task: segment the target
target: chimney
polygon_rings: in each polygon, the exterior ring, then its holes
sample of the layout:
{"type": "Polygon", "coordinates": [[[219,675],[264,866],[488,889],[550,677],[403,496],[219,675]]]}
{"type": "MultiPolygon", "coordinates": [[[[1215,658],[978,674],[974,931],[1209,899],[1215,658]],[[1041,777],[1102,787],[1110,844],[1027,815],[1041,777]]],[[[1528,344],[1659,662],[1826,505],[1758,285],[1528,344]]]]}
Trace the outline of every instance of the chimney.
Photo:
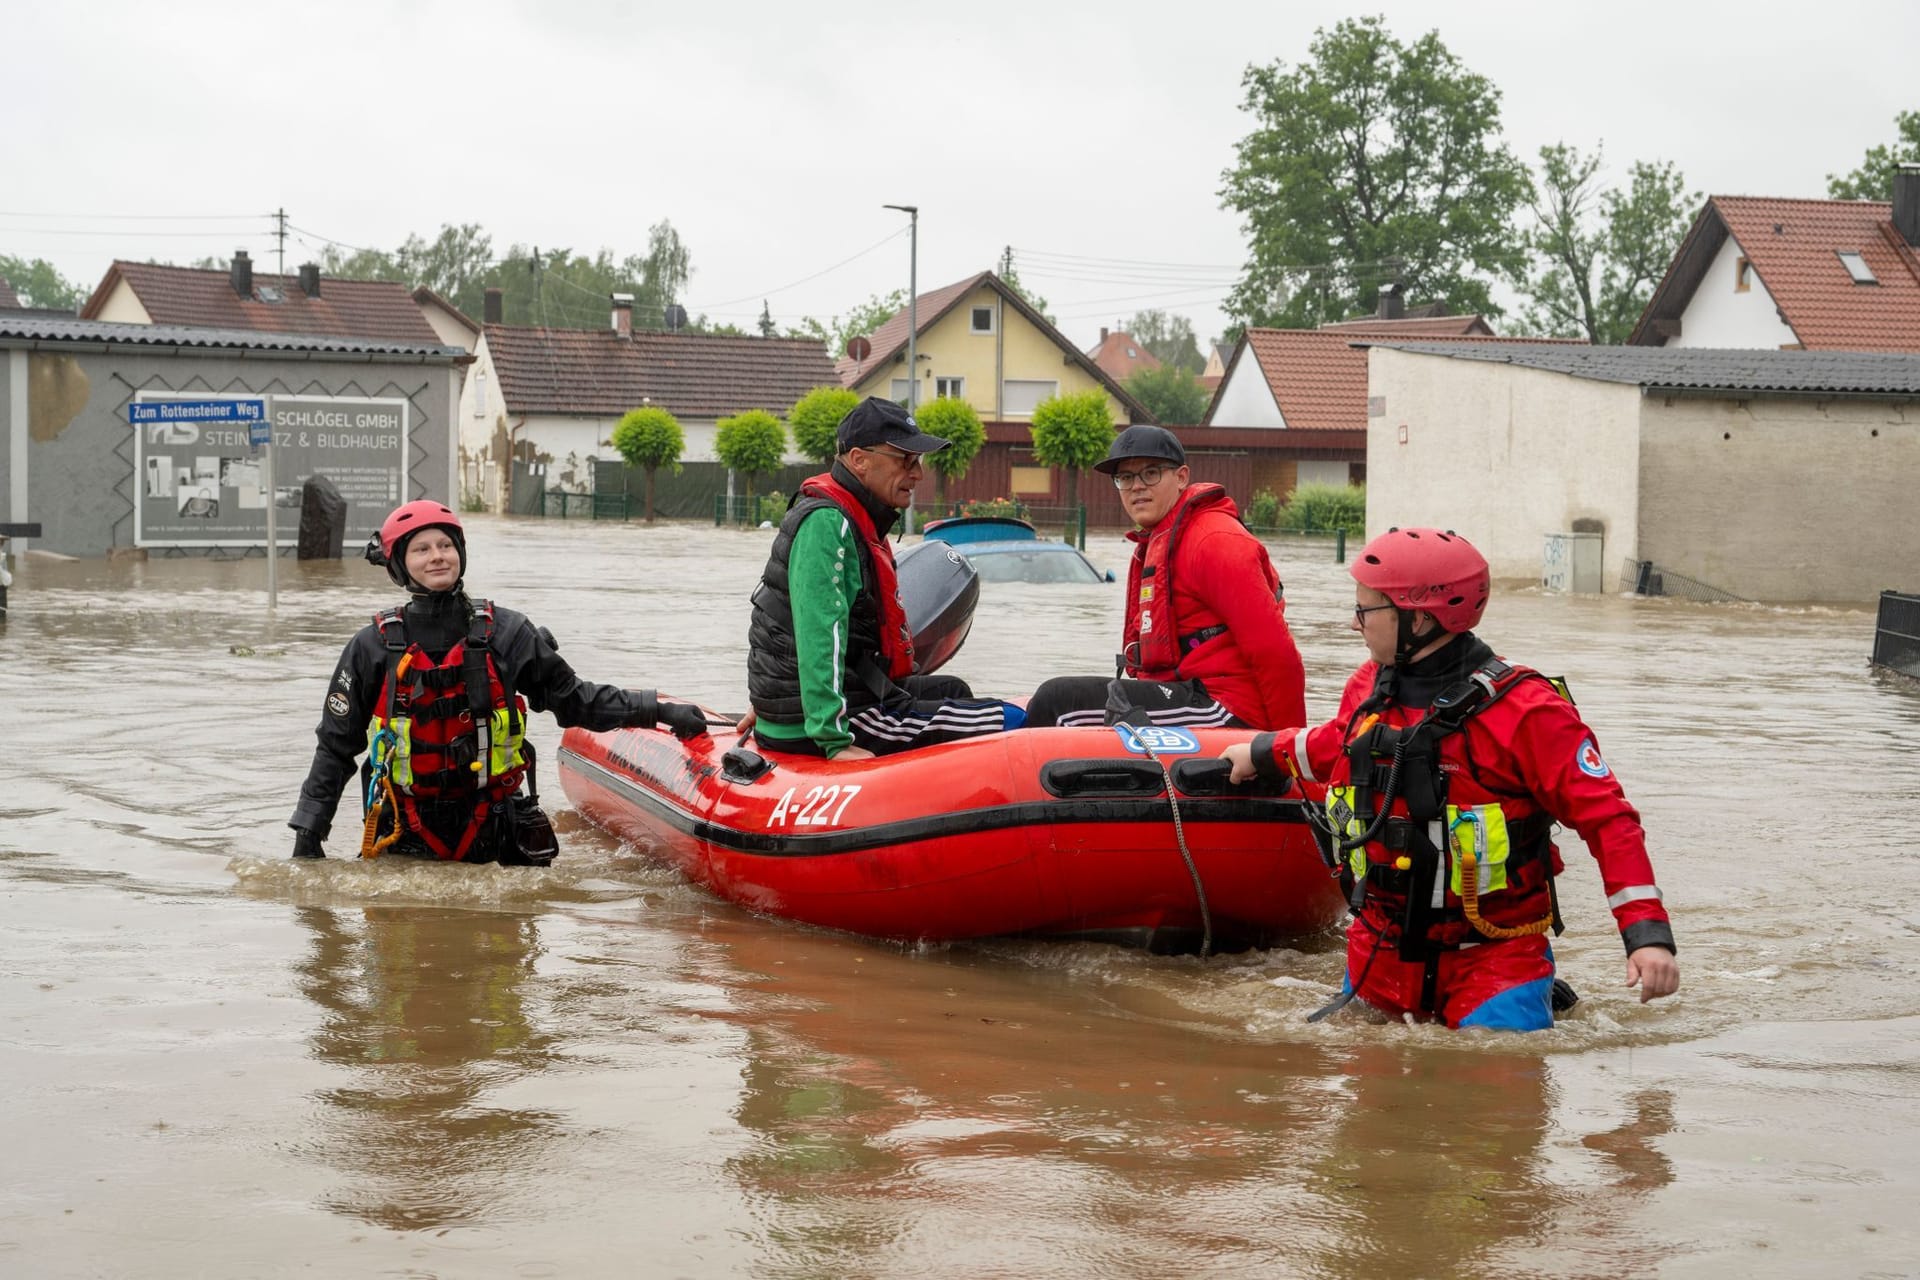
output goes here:
{"type": "Polygon", "coordinates": [[[621,339],[630,339],[632,330],[632,321],[633,295],[622,293],[611,294],[612,306],[612,329],[621,339]]]}
{"type": "Polygon", "coordinates": [[[298,277],[301,290],[308,298],[318,298],[320,294],[320,271],[317,264],[309,263],[301,265],[298,269],[298,277]]]}
{"type": "Polygon", "coordinates": [[[1109,336],[1109,329],[1104,326],[1100,328],[1100,343],[1104,344],[1107,340],[1109,336]]]}
{"type": "Polygon", "coordinates": [[[503,295],[500,287],[490,287],[485,289],[483,307],[483,324],[501,324],[503,316],[503,295]]]}
{"type": "Polygon", "coordinates": [[[1892,181],[1892,222],[1908,245],[1920,249],[1920,163],[1903,163],[1897,168],[1892,181]]]}
{"type": "Polygon", "coordinates": [[[230,270],[230,284],[240,298],[251,298],[253,293],[252,265],[247,250],[239,249],[235,253],[230,270]]]}
{"type": "Polygon", "coordinates": [[[1379,292],[1377,310],[1377,318],[1385,320],[1396,320],[1404,318],[1404,302],[1399,281],[1382,286],[1379,292]]]}

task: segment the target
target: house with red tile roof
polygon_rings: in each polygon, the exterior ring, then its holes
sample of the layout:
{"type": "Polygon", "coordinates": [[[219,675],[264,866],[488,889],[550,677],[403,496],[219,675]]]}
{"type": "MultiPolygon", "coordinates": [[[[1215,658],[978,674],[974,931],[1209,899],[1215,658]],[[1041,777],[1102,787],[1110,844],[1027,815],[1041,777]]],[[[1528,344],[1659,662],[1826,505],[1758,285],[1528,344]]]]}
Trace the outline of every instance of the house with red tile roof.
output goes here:
{"type": "Polygon", "coordinates": [[[81,318],[112,323],[144,324],[307,335],[441,346],[443,340],[423,314],[407,286],[395,282],[323,279],[317,266],[305,265],[293,276],[258,274],[244,249],[237,253],[226,271],[115,261],[81,310],[81,318]]]}
{"type": "Polygon", "coordinates": [[[475,349],[481,332],[481,325],[463,312],[452,302],[424,284],[412,290],[411,296],[428,323],[438,335],[443,345],[452,346],[470,352],[475,349]]]}
{"type": "Polygon", "coordinates": [[[505,509],[511,496],[513,462],[547,464],[545,486],[586,493],[592,485],[593,463],[619,459],[610,441],[613,428],[627,411],[650,406],[666,409],[679,421],[685,441],[684,462],[718,466],[714,446],[717,420],[756,408],[782,418],[812,388],[839,384],[823,345],[813,340],[633,330],[630,299],[617,294],[608,329],[572,330],[487,323],[483,326],[460,405],[462,488],[496,509],[505,509]]]}
{"type": "Polygon", "coordinates": [[[1366,482],[1368,423],[1375,416],[1368,392],[1368,357],[1362,340],[1372,337],[1459,343],[1565,342],[1569,340],[1505,338],[1494,335],[1481,317],[1419,317],[1398,319],[1370,318],[1309,330],[1249,329],[1236,347],[1201,426],[1183,431],[1190,452],[1199,445],[1245,456],[1244,490],[1222,479],[1238,498],[1265,489],[1285,498],[1302,484],[1357,485],[1366,482]]]}
{"type": "Polygon", "coordinates": [[[1143,369],[1158,369],[1162,363],[1152,352],[1136,341],[1131,334],[1102,327],[1098,344],[1086,353],[1099,367],[1116,381],[1124,385],[1133,374],[1143,369]]]}
{"type": "Polygon", "coordinates": [[[1890,202],[1715,196],[1707,200],[1629,339],[1632,346],[1920,352],[1920,166],[1905,166],[1896,176],[1890,202]]]}
{"type": "MultiPolygon", "coordinates": [[[[1030,422],[1034,407],[1050,396],[1096,390],[1102,392],[1117,426],[1153,421],[1150,412],[1104,369],[992,272],[985,271],[919,296],[913,315],[919,327],[912,347],[918,370],[917,404],[945,395],[967,401],[982,419],[988,440],[964,477],[947,485],[950,502],[1009,496],[1042,506],[1087,502],[1089,521],[1097,525],[1129,524],[1111,487],[1081,478],[1078,496],[1068,490],[1066,477],[1033,457],[1030,422]]],[[[865,340],[860,357],[844,356],[837,365],[842,384],[857,392],[906,402],[915,379],[907,370],[910,310],[903,308],[865,340]]],[[[937,486],[929,478],[920,496],[930,500],[937,486]]]]}

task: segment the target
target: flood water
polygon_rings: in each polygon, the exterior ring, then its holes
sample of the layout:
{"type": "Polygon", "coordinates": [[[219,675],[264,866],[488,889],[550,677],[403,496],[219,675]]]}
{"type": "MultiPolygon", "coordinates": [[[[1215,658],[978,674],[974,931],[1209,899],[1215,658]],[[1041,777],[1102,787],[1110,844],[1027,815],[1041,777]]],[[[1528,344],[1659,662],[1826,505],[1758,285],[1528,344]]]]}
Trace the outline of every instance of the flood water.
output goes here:
{"type": "MultiPolygon", "coordinates": [[[[1683,991],[1649,1006],[1621,987],[1624,959],[1591,861],[1570,837],[1559,960],[1584,999],[1555,1030],[1522,1038],[1384,1023],[1357,1009],[1306,1025],[1340,981],[1339,938],[1200,961],[1095,946],[1010,942],[913,949],[805,929],[720,903],[568,814],[556,777],[544,778],[565,853],[547,870],[351,861],[356,806],[348,797],[324,864],[291,863],[287,827],[334,659],[349,634],[398,594],[364,563],[284,566],[278,614],[266,616],[263,562],[23,562],[0,637],[0,1039],[0,1274],[12,1276],[1309,1276],[1920,1276],[1920,900],[1920,692],[1869,670],[1870,613],[1501,594],[1482,630],[1505,655],[1566,676],[1646,822],[1680,946],[1683,991]]],[[[475,519],[469,586],[549,625],[582,675],[742,707],[747,598],[771,538],[768,532],[475,519]]],[[[972,638],[952,668],[990,694],[1023,695],[1048,675],[1110,671],[1121,587],[988,587],[972,638]]],[[[1351,584],[1326,547],[1276,547],[1318,717],[1363,655],[1350,633],[1351,584]]],[[[1124,544],[1109,533],[1089,551],[1122,569],[1124,544]]],[[[550,761],[560,732],[544,717],[532,736],[550,761]]]]}

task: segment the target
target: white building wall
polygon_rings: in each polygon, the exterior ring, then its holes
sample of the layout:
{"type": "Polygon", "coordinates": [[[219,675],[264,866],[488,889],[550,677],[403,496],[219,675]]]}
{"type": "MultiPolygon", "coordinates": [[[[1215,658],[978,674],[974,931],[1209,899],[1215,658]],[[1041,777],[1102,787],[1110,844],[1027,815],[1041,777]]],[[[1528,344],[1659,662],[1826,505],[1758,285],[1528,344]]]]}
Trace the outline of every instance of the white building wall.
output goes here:
{"type": "Polygon", "coordinates": [[[1770,602],[1867,602],[1887,588],[1913,589],[1920,584],[1920,522],[1913,519],[1913,494],[1920,489],[1920,405],[1869,401],[1782,399],[1709,399],[1654,396],[1645,401],[1640,462],[1639,557],[1744,598],[1770,602]]]}
{"type": "Polygon", "coordinates": [[[1540,580],[1546,534],[1572,531],[1576,520],[1599,522],[1602,533],[1603,590],[1617,589],[1621,562],[1636,554],[1639,465],[1640,392],[1637,387],[1586,381],[1544,371],[1374,347],[1369,351],[1369,395],[1384,399],[1384,416],[1369,419],[1367,453],[1367,532],[1370,538],[1391,526],[1432,526],[1458,530],[1486,555],[1496,578],[1540,580]]]}
{"type": "Polygon", "coordinates": [[[1221,390],[1216,406],[1207,426],[1285,428],[1287,424],[1253,349],[1249,346],[1241,355],[1221,390]]]}
{"type": "Polygon", "coordinates": [[[1777,306],[1757,271],[1749,271],[1747,290],[1737,290],[1739,262],[1746,254],[1729,234],[1680,318],[1681,333],[1666,346],[1732,349],[1778,349],[1797,345],[1799,339],[1779,317],[1777,306]]]}
{"type": "Polygon", "coordinates": [[[443,344],[471,352],[478,340],[478,336],[442,307],[431,303],[418,304],[423,316],[443,344]]]}

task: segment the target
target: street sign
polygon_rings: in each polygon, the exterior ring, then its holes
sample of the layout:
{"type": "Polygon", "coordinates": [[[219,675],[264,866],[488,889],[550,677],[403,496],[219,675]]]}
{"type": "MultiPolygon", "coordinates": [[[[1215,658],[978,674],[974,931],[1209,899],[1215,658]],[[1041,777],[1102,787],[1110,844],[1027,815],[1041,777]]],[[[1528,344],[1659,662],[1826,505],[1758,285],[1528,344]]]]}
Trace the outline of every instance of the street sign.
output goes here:
{"type": "Polygon", "coordinates": [[[248,422],[250,447],[261,447],[271,443],[271,424],[263,419],[248,422]]]}
{"type": "MultiPolygon", "coordinates": [[[[199,424],[232,422],[259,423],[264,430],[266,420],[265,398],[231,398],[215,400],[151,400],[130,402],[128,406],[129,423],[134,424],[199,424]]],[[[253,443],[267,443],[263,438],[253,443]]]]}

